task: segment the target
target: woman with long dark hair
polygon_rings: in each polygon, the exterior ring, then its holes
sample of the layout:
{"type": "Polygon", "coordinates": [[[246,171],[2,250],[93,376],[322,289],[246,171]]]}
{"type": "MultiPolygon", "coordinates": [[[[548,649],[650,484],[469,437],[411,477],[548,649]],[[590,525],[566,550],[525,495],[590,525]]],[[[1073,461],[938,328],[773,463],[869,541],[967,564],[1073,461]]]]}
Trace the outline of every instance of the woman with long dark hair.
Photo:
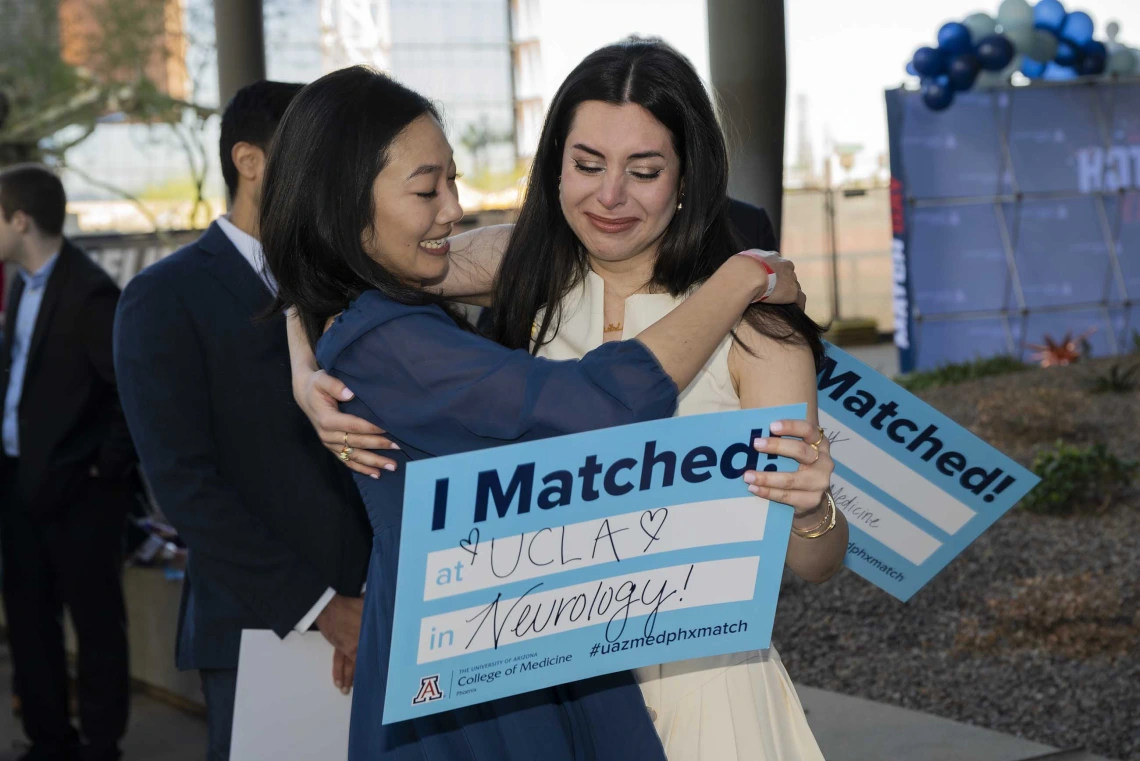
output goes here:
{"type": "MultiPolygon", "coordinates": [[[[391,454],[396,463],[672,415],[679,387],[689,386],[747,306],[775,285],[770,301],[792,301],[800,294],[791,269],[776,261],[763,267],[749,256],[731,257],[680,309],[635,339],[607,344],[572,362],[555,362],[505,348],[469,332],[425,286],[448,271],[451,226],[460,218],[451,150],[429,101],[376,72],[356,66],[323,77],[299,92],[281,123],[270,151],[264,183],[260,227],[266,259],[279,288],[279,307],[292,309],[296,317],[290,339],[312,349],[325,370],[351,384],[357,395],[346,409],[385,429],[400,445],[391,454]]],[[[404,483],[402,467],[383,479],[356,478],[375,533],[356,666],[349,753],[351,760],[495,761],[513,759],[624,761],[663,758],[661,746],[631,675],[621,673],[385,726],[381,724],[390,645],[404,483]]]]}
{"type": "MultiPolygon", "coordinates": [[[[538,146],[517,224],[456,236],[452,265],[438,290],[460,300],[494,305],[493,337],[503,345],[553,359],[577,359],[607,342],[631,338],[668,316],[742,244],[729,223],[727,189],[729,166],[725,141],[708,95],[689,61],[663,42],[633,39],[595,51],[573,70],[554,97],[538,146]]],[[[808,421],[784,421],[783,436],[764,441],[762,451],[788,455],[802,463],[798,473],[753,475],[753,493],[797,508],[786,563],[795,574],[818,583],[830,578],[843,563],[848,527],[828,491],[832,469],[828,443],[817,423],[815,372],[823,353],[819,329],[798,304],[754,304],[681,397],[678,415],[804,402],[809,407],[808,421]]],[[[775,649],[641,668],[636,675],[670,761],[822,759],[792,684],[775,649]]],[[[340,392],[344,387],[324,384],[302,356],[294,365],[299,399],[327,443],[339,436],[333,430],[369,431],[346,417],[319,414],[329,403],[322,391],[340,392]]],[[[350,466],[363,471],[377,462],[362,452],[350,466]]],[[[356,436],[363,447],[379,446],[376,437],[356,436]]]]}
{"type": "MultiPolygon", "coordinates": [[[[554,359],[576,358],[607,341],[629,338],[670,313],[742,245],[729,224],[727,190],[729,164],[725,142],[711,102],[691,63],[673,49],[658,41],[632,40],[595,51],[570,73],[552,102],[533,163],[525,200],[494,285],[494,338],[504,345],[554,359]]],[[[637,676],[670,761],[822,759],[791,682],[774,649],[638,669],[637,676]]],[[[815,374],[823,353],[819,327],[796,305],[755,304],[681,398],[678,415],[806,402],[812,427],[817,426],[815,374]]],[[[823,484],[818,491],[785,492],[783,474],[769,474],[753,490],[797,508],[786,564],[801,577],[820,583],[841,566],[847,543],[846,523],[823,484]]],[[[802,448],[808,464],[825,455],[828,445],[821,429],[800,436],[823,452],[802,448]]]]}

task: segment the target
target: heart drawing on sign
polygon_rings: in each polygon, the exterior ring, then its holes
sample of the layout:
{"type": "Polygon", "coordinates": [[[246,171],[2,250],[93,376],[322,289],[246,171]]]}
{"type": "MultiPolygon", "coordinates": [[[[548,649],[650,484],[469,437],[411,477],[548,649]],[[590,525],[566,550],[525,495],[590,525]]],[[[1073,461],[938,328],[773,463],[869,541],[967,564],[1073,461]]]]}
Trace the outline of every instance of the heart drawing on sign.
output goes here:
{"type": "Polygon", "coordinates": [[[468,537],[459,540],[459,547],[471,555],[471,565],[478,554],[478,547],[480,539],[480,530],[474,527],[469,533],[468,537]]]}
{"type": "Polygon", "coordinates": [[[655,510],[647,510],[643,512],[640,518],[640,526],[644,533],[649,537],[649,541],[643,550],[645,553],[654,541],[659,541],[659,535],[668,516],[668,508],[663,507],[655,510]]]}

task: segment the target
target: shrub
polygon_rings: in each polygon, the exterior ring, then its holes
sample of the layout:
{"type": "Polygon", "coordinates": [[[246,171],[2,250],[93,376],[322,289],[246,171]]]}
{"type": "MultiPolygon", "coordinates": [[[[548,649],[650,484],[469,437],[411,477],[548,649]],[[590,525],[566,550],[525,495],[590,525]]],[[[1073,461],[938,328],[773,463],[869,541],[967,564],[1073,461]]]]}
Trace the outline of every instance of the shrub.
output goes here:
{"type": "Polygon", "coordinates": [[[1082,511],[1106,509],[1115,497],[1131,484],[1138,466],[1136,462],[1121,460],[1109,452],[1102,442],[1084,448],[1072,446],[1058,440],[1053,448],[1039,453],[1035,460],[1033,470],[1042,480],[1022,501],[1022,507],[1032,512],[1044,514],[1071,514],[1082,511]]]}
{"type": "Polygon", "coordinates": [[[1087,337],[1097,330],[1095,326],[1090,328],[1075,339],[1071,333],[1066,333],[1064,337],[1058,341],[1047,334],[1044,338],[1045,344],[1027,344],[1028,348],[1035,350],[1033,358],[1043,367],[1067,366],[1092,355],[1092,347],[1087,337]]]}
{"type": "Polygon", "coordinates": [[[1089,384],[1089,388],[1092,393],[1126,393],[1136,390],[1140,384],[1140,363],[1127,367],[1122,363],[1116,363],[1111,366],[1108,372],[1093,379],[1089,384]]]}
{"type": "Polygon", "coordinates": [[[1076,414],[1071,393],[1061,389],[1009,383],[980,397],[975,404],[975,431],[992,444],[1004,450],[1024,451],[1026,447],[1033,448],[1059,439],[1074,440],[1087,440],[1087,434],[1094,432],[1085,419],[1076,414]]]}
{"type": "Polygon", "coordinates": [[[986,598],[986,611],[983,615],[963,618],[956,633],[955,648],[964,652],[985,653],[1023,649],[1042,650],[1065,657],[1082,659],[1101,654],[1122,655],[1129,652],[1140,635],[1140,617],[1133,616],[1128,604],[1127,579],[1118,574],[1087,571],[1076,576],[1054,573],[1023,578],[996,587],[986,598]]]}
{"type": "Polygon", "coordinates": [[[927,390],[984,377],[1023,371],[1031,368],[1017,358],[1009,355],[1000,355],[989,358],[980,358],[966,362],[945,364],[931,371],[921,371],[900,376],[895,379],[898,384],[913,392],[927,390]]]}

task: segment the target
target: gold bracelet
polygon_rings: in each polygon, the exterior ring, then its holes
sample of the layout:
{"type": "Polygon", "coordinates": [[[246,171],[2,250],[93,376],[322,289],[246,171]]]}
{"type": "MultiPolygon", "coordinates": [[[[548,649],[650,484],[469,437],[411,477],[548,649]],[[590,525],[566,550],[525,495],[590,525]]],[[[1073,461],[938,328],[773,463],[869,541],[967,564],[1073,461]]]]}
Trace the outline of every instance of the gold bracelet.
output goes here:
{"type": "Polygon", "coordinates": [[[825,494],[827,501],[827,512],[820,524],[808,530],[798,529],[793,526],[792,531],[798,536],[805,539],[814,539],[823,536],[834,528],[837,522],[837,510],[836,505],[832,496],[829,490],[825,494]]]}
{"type": "MultiPolygon", "coordinates": [[[[824,509],[824,514],[819,523],[808,529],[798,528],[798,529],[793,526],[793,530],[802,533],[810,533],[818,530],[824,527],[829,520],[828,505],[825,491],[825,496],[816,507],[807,512],[809,515],[820,509],[824,509]]],[[[793,520],[797,517],[806,517],[804,516],[794,516],[793,520]]]]}
{"type": "Polygon", "coordinates": [[[815,506],[800,513],[795,513],[793,518],[801,519],[813,516],[821,511],[826,511],[827,504],[826,502],[826,498],[821,498],[820,502],[815,506]]]}

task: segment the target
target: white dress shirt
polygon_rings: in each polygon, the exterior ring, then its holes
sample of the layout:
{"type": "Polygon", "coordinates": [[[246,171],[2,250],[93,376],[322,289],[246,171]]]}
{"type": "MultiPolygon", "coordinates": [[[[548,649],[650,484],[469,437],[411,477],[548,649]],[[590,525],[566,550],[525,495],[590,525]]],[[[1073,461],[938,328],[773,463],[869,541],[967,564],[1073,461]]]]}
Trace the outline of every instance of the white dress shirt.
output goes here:
{"type": "Polygon", "coordinates": [[[233,224],[227,216],[221,216],[216,220],[223,231],[238,251],[258,275],[271,293],[276,296],[277,292],[277,285],[266,265],[263,249],[259,241],[233,224]]]}
{"type": "MultiPolygon", "coordinates": [[[[243,256],[271,293],[276,297],[277,285],[266,265],[263,249],[259,241],[233,224],[226,215],[216,219],[219,226],[238,251],[243,256]]],[[[303,633],[309,630],[319,615],[335,595],[335,590],[329,586],[305,616],[294,626],[294,630],[303,633]]]]}
{"type": "Polygon", "coordinates": [[[4,398],[2,432],[4,454],[16,459],[19,455],[19,409],[32,339],[46,288],[60,254],[56,252],[36,273],[28,273],[21,268],[18,276],[24,280],[24,288],[14,320],[12,345],[6,348],[10,353],[10,365],[9,382],[4,398]]]}

